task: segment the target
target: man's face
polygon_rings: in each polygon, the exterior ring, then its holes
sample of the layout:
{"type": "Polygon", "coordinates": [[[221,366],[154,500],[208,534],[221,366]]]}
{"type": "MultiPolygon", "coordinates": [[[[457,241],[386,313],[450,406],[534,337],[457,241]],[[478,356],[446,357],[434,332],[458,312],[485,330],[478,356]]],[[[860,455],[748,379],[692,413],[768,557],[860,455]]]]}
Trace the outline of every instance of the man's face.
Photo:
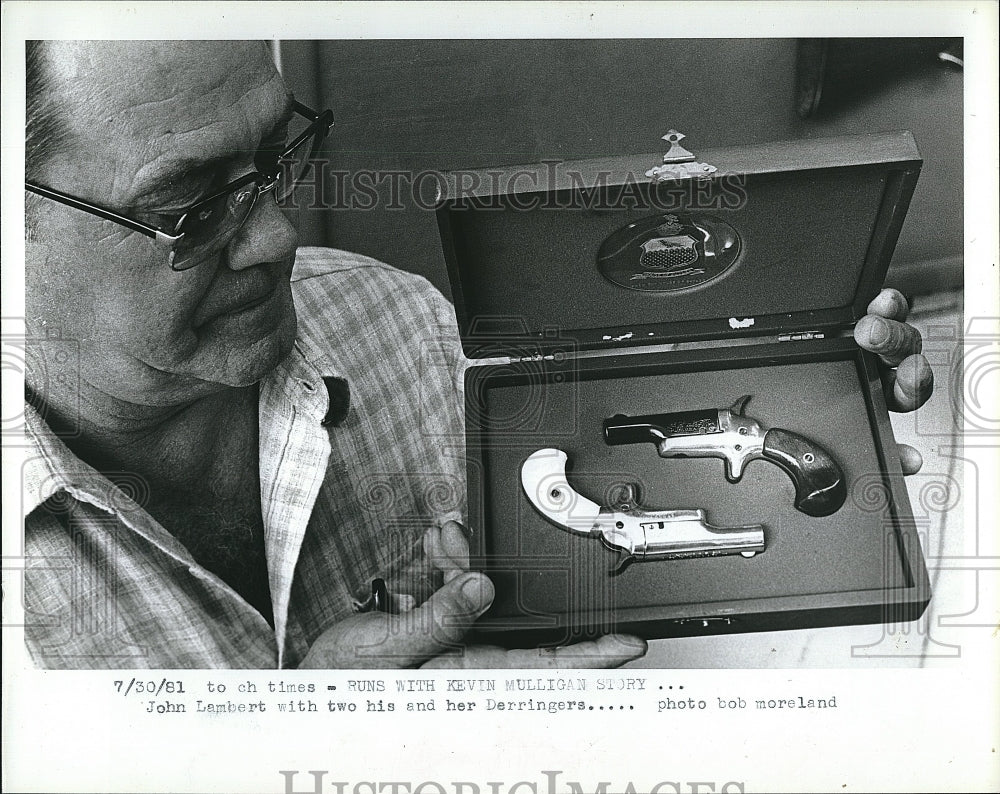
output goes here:
{"type": "MultiPolygon", "coordinates": [[[[229,385],[253,384],[289,352],[296,328],[289,281],[297,233],[267,193],[228,246],[188,271],[171,271],[165,249],[139,233],[55,202],[40,199],[27,251],[26,302],[28,330],[34,337],[55,331],[80,343],[82,381],[118,399],[144,405],[175,405],[229,385]]],[[[209,191],[253,170],[254,154],[276,134],[282,143],[289,98],[264,44],[237,42],[51,42],[48,73],[59,120],[66,127],[67,137],[35,177],[41,184],[168,230],[181,211],[209,191]]]]}

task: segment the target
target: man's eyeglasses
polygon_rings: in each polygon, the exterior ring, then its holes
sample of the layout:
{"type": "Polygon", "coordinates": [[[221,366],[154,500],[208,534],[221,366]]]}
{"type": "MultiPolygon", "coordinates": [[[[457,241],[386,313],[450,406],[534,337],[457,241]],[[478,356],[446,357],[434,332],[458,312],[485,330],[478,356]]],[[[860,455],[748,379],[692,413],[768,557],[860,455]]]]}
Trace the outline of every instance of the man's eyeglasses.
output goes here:
{"type": "Polygon", "coordinates": [[[282,152],[259,152],[255,159],[256,171],[243,176],[198,201],[186,209],[170,231],[138,221],[88,203],[56,190],[26,181],[25,188],[31,192],[113,222],[143,234],[170,248],[168,262],[171,268],[178,271],[189,269],[226,246],[248,217],[260,195],[272,191],[277,204],[282,205],[309,172],[319,147],[333,125],[333,111],[316,112],[297,102],[293,102],[293,111],[310,123],[282,152]]]}

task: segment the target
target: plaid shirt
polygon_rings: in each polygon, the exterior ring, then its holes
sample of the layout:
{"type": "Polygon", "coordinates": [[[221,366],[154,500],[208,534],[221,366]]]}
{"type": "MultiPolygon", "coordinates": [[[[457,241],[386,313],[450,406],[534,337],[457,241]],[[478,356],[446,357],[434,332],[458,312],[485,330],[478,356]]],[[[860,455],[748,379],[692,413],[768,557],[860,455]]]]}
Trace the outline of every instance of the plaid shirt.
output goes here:
{"type": "Polygon", "coordinates": [[[261,506],[275,627],[229,586],[203,566],[143,508],[142,480],[131,489],[116,485],[72,454],[30,406],[25,417],[31,452],[24,474],[26,643],[37,665],[62,668],[271,668],[296,666],[321,631],[352,613],[352,602],[366,593],[373,576],[387,576],[405,565],[429,524],[461,516],[464,496],[462,358],[452,307],[426,280],[359,255],[327,249],[301,248],[292,278],[300,332],[293,352],[261,383],[259,403],[261,506]],[[323,378],[349,383],[350,408],[340,426],[323,427],[330,400],[323,378]]]}

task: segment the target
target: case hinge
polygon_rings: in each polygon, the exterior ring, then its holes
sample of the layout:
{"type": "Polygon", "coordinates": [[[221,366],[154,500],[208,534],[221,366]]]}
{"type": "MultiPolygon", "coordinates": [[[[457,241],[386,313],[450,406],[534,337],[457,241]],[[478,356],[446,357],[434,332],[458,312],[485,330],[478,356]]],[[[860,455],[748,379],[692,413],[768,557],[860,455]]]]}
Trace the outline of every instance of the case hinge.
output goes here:
{"type": "Polygon", "coordinates": [[[779,334],[778,339],[779,342],[819,339],[825,338],[825,333],[818,331],[802,331],[804,332],[779,334]]]}
{"type": "Polygon", "coordinates": [[[539,353],[527,356],[519,357],[506,357],[504,360],[505,363],[523,363],[528,362],[551,361],[555,360],[555,356],[552,354],[544,355],[539,353]]]}

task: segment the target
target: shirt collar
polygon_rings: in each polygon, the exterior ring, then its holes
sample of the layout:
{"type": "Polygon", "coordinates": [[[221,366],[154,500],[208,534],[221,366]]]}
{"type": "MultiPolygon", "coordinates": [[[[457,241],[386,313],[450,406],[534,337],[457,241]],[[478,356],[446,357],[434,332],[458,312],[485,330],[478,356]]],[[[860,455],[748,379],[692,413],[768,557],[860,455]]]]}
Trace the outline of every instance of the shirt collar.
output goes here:
{"type": "Polygon", "coordinates": [[[110,482],[93,468],[78,458],[49,427],[37,409],[29,403],[24,403],[25,431],[28,447],[28,452],[23,471],[22,511],[25,517],[50,497],[62,491],[68,491],[78,498],[92,503],[106,510],[106,500],[95,498],[96,485],[110,482]]]}
{"type": "MultiPolygon", "coordinates": [[[[22,515],[27,516],[46,500],[60,491],[68,491],[78,498],[106,509],[106,499],[94,498],[95,484],[105,485],[109,483],[99,472],[76,456],[49,427],[37,409],[26,401],[24,408],[25,426],[28,453],[23,472],[22,515]]],[[[264,378],[263,384],[286,393],[291,400],[303,408],[320,424],[339,425],[346,416],[350,405],[349,383],[337,364],[304,339],[297,339],[292,350],[284,360],[264,378]]]]}

